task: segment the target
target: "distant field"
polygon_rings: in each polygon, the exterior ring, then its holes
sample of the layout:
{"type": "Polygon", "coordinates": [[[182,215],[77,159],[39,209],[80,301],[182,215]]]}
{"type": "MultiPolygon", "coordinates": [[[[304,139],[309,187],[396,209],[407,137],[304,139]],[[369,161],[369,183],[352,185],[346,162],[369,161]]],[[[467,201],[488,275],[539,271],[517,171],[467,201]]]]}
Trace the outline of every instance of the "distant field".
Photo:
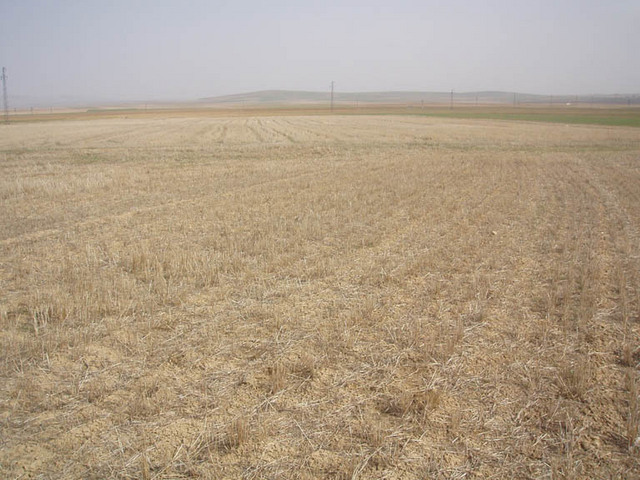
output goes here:
{"type": "MultiPolygon", "coordinates": [[[[473,105],[467,104],[457,105],[452,109],[438,105],[390,105],[361,103],[343,104],[336,105],[333,113],[345,115],[422,115],[431,117],[561,123],[568,124],[588,124],[608,126],[617,126],[640,127],[640,107],[587,106],[586,105],[541,107],[534,105],[517,106],[473,105]]],[[[312,104],[286,104],[271,106],[252,104],[244,106],[238,104],[234,106],[183,106],[144,108],[96,108],[46,112],[40,112],[35,114],[23,113],[11,117],[11,121],[15,123],[60,120],[80,120],[108,118],[224,117],[231,116],[235,117],[274,116],[328,115],[332,114],[328,105],[312,104]]]]}
{"type": "MultiPolygon", "coordinates": [[[[212,110],[87,112],[25,118],[0,128],[0,476],[4,478],[211,478],[280,479],[640,478],[640,405],[640,129],[580,124],[627,116],[619,111],[523,111],[361,110],[366,115],[320,115],[320,110],[212,110]]],[[[622,124],[638,126],[630,115],[622,124]]]]}
{"type": "Polygon", "coordinates": [[[429,112],[424,115],[439,116],[450,118],[466,118],[523,121],[543,122],[573,124],[588,124],[610,126],[617,126],[640,127],[640,108],[622,109],[562,108],[518,108],[511,111],[507,108],[497,109],[485,108],[478,111],[467,108],[460,111],[454,109],[447,112],[429,112]]]}

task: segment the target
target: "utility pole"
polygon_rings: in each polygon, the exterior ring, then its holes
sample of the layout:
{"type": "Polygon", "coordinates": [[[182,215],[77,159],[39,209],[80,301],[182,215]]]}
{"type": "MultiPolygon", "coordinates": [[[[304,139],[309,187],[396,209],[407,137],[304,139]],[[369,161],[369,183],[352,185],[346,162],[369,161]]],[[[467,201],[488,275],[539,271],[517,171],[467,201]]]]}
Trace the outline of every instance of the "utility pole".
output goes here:
{"type": "Polygon", "coordinates": [[[453,109],[453,99],[454,91],[452,88],[450,95],[450,109],[453,109]]]}
{"type": "Polygon", "coordinates": [[[1,76],[3,87],[3,99],[4,115],[5,123],[9,123],[8,103],[8,99],[6,82],[7,80],[6,69],[4,66],[2,69],[2,76],[1,76]]]}
{"type": "Polygon", "coordinates": [[[332,81],[331,84],[331,92],[330,109],[333,114],[334,108],[334,81],[332,81]]]}

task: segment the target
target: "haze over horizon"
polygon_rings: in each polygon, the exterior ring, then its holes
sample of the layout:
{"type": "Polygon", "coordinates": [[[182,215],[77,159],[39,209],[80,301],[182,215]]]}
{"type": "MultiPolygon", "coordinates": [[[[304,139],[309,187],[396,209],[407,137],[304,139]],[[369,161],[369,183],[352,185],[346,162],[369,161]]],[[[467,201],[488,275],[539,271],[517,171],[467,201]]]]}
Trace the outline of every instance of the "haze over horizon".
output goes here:
{"type": "Polygon", "coordinates": [[[314,2],[277,1],[266,3],[249,0],[239,1],[113,0],[63,0],[55,2],[40,0],[0,1],[0,66],[7,67],[9,98],[38,101],[177,101],[263,90],[328,91],[331,80],[336,82],[336,91],[512,91],[547,95],[632,94],[640,93],[640,59],[636,50],[640,43],[640,4],[637,0],[491,1],[398,0],[394,2],[349,0],[314,2]]]}

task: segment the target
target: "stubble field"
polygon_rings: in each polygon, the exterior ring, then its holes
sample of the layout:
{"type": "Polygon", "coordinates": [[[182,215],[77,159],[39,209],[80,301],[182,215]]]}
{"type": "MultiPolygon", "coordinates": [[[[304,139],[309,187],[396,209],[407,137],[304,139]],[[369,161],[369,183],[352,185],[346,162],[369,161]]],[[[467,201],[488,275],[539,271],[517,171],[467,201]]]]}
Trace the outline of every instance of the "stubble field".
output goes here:
{"type": "Polygon", "coordinates": [[[258,478],[423,479],[500,478],[639,478],[640,319],[640,129],[399,116],[335,116],[107,119],[0,125],[0,475],[4,478],[258,478]]]}

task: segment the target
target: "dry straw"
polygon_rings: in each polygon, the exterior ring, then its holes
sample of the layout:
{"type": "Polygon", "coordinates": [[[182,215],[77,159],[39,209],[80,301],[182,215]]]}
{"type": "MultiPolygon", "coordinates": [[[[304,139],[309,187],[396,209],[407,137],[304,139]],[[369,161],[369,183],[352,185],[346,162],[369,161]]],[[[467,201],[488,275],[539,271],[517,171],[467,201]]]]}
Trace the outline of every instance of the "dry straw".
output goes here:
{"type": "Polygon", "coordinates": [[[171,478],[634,478],[640,476],[638,382],[640,236],[640,133],[637,129],[444,119],[410,116],[211,116],[209,111],[186,115],[14,124],[0,135],[0,416],[0,469],[4,477],[160,479],[171,478]]]}

